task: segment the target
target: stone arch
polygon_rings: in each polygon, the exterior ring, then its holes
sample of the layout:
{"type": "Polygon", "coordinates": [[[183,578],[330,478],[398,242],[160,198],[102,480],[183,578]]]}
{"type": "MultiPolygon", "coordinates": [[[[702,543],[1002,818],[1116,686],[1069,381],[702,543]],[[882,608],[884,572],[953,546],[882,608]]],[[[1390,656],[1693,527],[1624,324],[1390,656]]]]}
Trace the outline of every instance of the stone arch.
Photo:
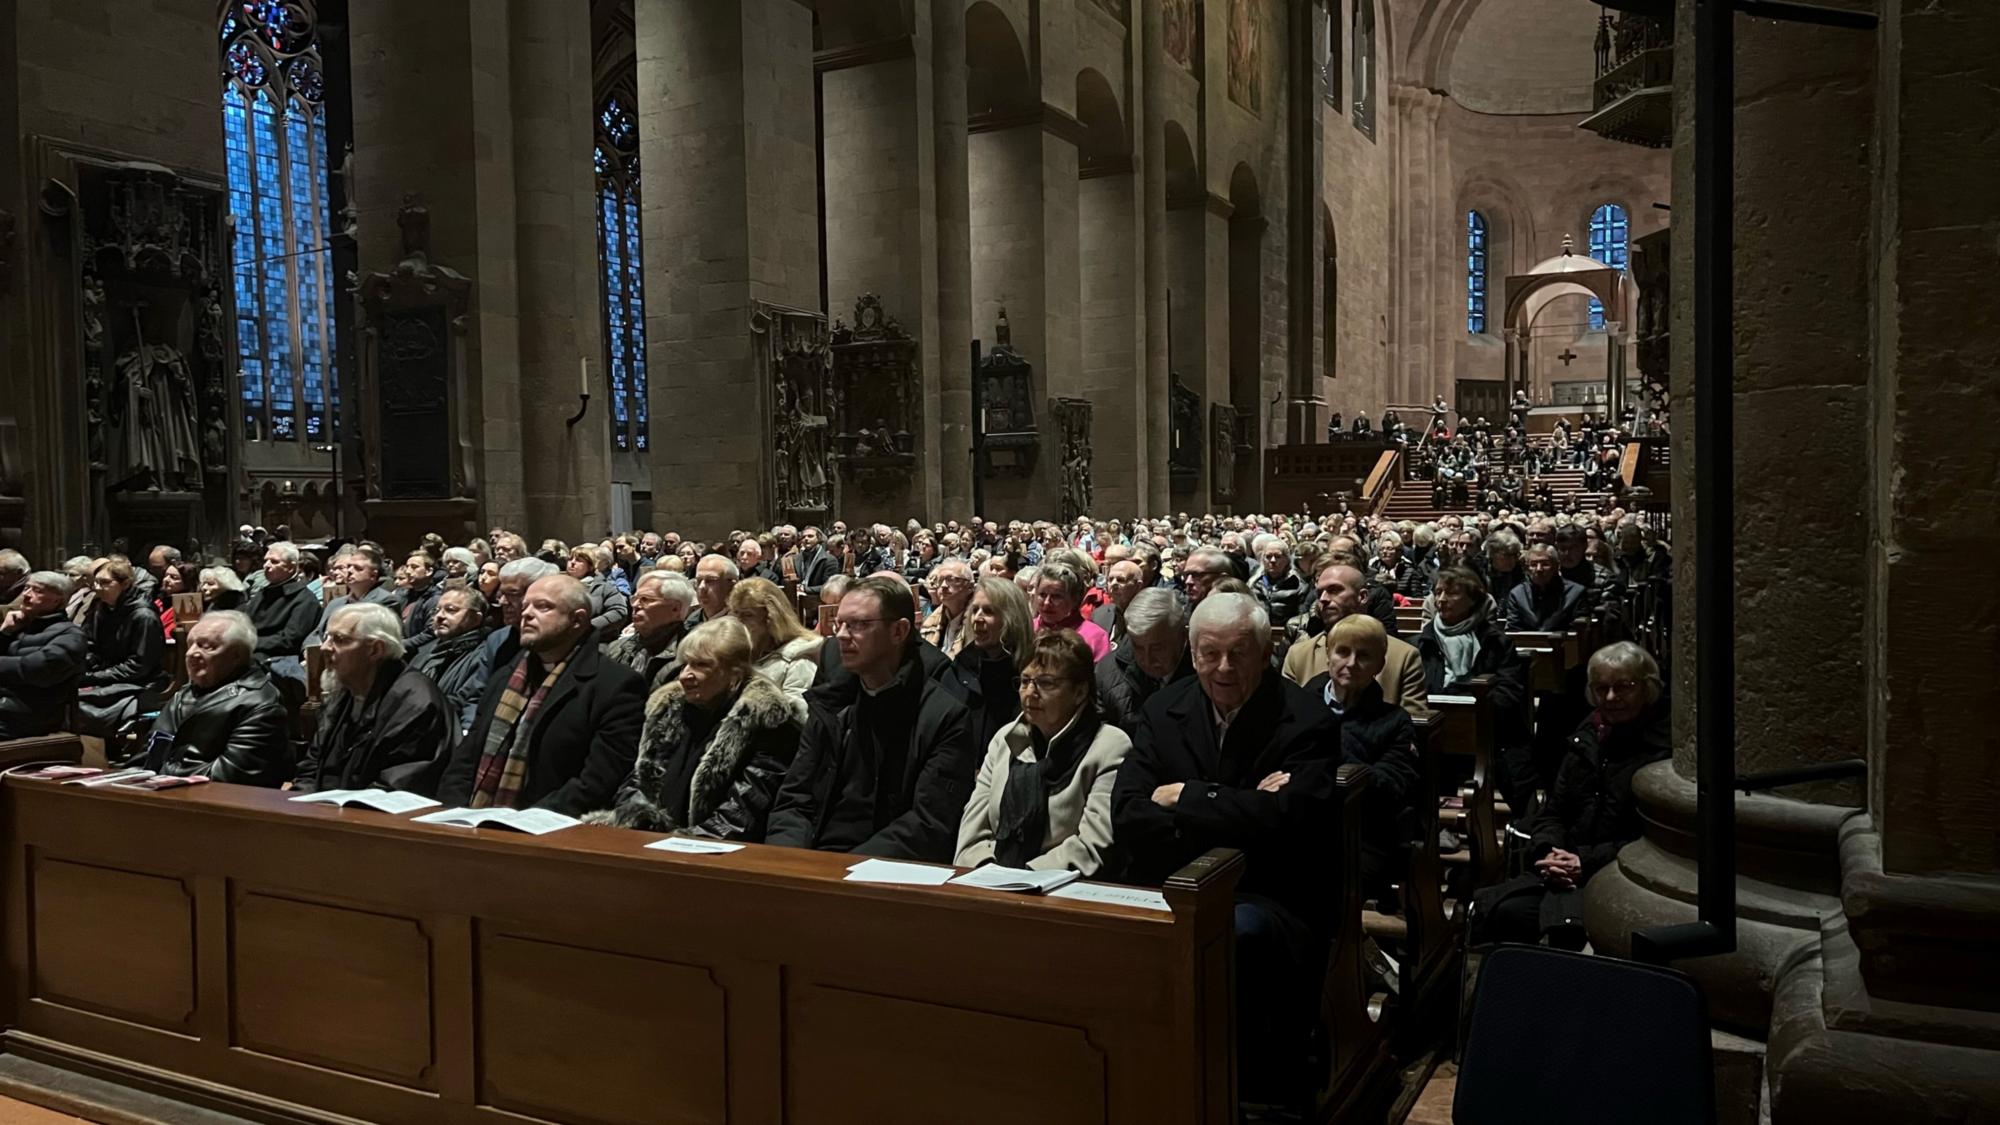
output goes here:
{"type": "Polygon", "coordinates": [[[1168,208],[1185,205],[1201,198],[1205,192],[1201,172],[1186,130],[1177,121],[1165,121],[1163,137],[1168,208]]]}
{"type": "Polygon", "coordinates": [[[1462,222],[1465,211],[1478,210],[1488,222],[1488,235],[1490,292],[1498,296],[1498,285],[1509,275],[1525,270],[1548,252],[1542,248],[1541,235],[1535,213],[1525,194],[1511,176],[1494,169],[1476,169],[1461,181],[1455,196],[1457,219],[1462,222]]]}
{"type": "Polygon", "coordinates": [[[1041,99],[1018,34],[1009,16],[989,0],[977,0],[966,11],[966,31],[968,112],[973,115],[1024,111],[1039,107],[1041,99]]]}
{"type": "Polygon", "coordinates": [[[1111,84],[1102,73],[1091,67],[1078,72],[1076,80],[1076,115],[1084,131],[1078,146],[1079,171],[1085,176],[1130,169],[1131,149],[1119,99],[1111,84]]]}

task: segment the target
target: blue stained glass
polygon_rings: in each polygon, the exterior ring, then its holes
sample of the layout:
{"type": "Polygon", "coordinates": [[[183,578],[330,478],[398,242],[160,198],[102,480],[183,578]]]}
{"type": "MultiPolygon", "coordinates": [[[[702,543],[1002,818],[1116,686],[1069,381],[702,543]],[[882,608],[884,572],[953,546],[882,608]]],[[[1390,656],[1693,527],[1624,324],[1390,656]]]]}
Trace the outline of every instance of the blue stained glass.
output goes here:
{"type": "MultiPolygon", "coordinates": [[[[1622,269],[1629,264],[1629,222],[1627,213],[1622,206],[1607,203],[1596,208],[1591,215],[1589,239],[1590,257],[1608,265],[1622,269]]],[[[1590,306],[1590,322],[1593,329],[1602,329],[1605,325],[1605,311],[1601,303],[1593,297],[1590,306]]]]}
{"type": "Polygon", "coordinates": [[[611,387],[613,440],[617,449],[646,449],[647,388],[642,255],[638,202],[637,121],[623,97],[613,96],[601,103],[596,120],[598,135],[592,158],[599,185],[598,224],[604,303],[605,352],[611,387]]]}
{"type": "MultiPolygon", "coordinates": [[[[315,314],[315,322],[321,325],[320,338],[326,355],[324,369],[327,373],[326,415],[333,434],[338,434],[339,385],[333,374],[336,368],[332,355],[332,326],[323,321],[329,315],[338,294],[333,285],[331,246],[309,257],[319,277],[319,287],[324,300],[315,314]]],[[[313,111],[313,121],[311,155],[313,159],[316,212],[325,215],[328,202],[326,137],[324,109],[316,106],[313,111]]],[[[326,239],[321,239],[313,245],[325,245],[326,239]]]]}
{"type": "Polygon", "coordinates": [[[1487,268],[1487,223],[1478,211],[1468,211],[1467,216],[1467,313],[1468,332],[1475,334],[1485,333],[1486,328],[1487,268]]]}
{"type": "MultiPolygon", "coordinates": [[[[278,110],[268,95],[260,93],[255,98],[251,113],[256,183],[272,186],[268,193],[260,189],[256,204],[259,256],[263,259],[261,287],[265,315],[275,317],[291,306],[286,253],[285,221],[282,196],[283,177],[280,156],[280,126],[278,110]]],[[[273,438],[288,439],[294,435],[290,417],[295,406],[290,373],[293,369],[290,331],[266,332],[266,357],[272,374],[267,385],[271,400],[273,438]]]]}

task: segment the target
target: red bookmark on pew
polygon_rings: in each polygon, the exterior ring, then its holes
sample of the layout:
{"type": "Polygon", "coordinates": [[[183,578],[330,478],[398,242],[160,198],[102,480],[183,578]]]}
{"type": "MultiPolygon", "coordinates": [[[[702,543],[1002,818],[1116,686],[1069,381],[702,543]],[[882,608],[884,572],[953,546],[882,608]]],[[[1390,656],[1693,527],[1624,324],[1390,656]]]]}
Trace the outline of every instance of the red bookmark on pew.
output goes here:
{"type": "Polygon", "coordinates": [[[210,779],[202,775],[182,776],[161,775],[139,779],[127,782],[113,782],[114,787],[143,789],[154,791],[193,786],[207,783],[210,779]]]}

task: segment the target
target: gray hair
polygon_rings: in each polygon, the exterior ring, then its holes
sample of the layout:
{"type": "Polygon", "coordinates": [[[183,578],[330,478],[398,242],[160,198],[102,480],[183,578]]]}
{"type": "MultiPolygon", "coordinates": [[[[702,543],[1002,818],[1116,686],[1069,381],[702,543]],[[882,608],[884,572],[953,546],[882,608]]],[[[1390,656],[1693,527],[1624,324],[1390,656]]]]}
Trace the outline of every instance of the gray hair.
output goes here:
{"type": "Polygon", "coordinates": [[[0,574],[17,575],[26,574],[31,570],[31,566],[27,559],[19,551],[10,549],[0,549],[0,574]]]}
{"type": "Polygon", "coordinates": [[[1024,592],[1032,592],[1038,583],[1041,567],[1033,565],[1029,565],[1021,568],[1014,577],[1015,584],[1024,592]]]}
{"type": "Polygon", "coordinates": [[[1522,553],[1522,542],[1513,532],[1503,528],[1495,531],[1487,537],[1484,543],[1484,549],[1489,558],[1496,553],[1503,554],[1511,558],[1520,558],[1522,553]]]}
{"type": "Polygon", "coordinates": [[[1268,612],[1254,597],[1245,594],[1219,593],[1204,597],[1190,617],[1190,643],[1195,643],[1204,632],[1218,629],[1249,628],[1260,646],[1269,645],[1271,630],[1268,612]]]}
{"type": "Polygon", "coordinates": [[[73,578],[79,578],[89,573],[92,568],[94,561],[93,557],[79,555],[66,560],[63,565],[64,572],[72,575],[73,578]]]}
{"type": "Polygon", "coordinates": [[[1267,547],[1274,544],[1286,548],[1289,554],[1289,547],[1280,536],[1269,533],[1263,533],[1258,535],[1252,540],[1251,549],[1252,554],[1261,556],[1267,547]]]}
{"type": "Polygon", "coordinates": [[[34,571],[27,576],[27,584],[50,590],[65,598],[70,596],[76,591],[76,583],[69,575],[59,571],[34,571]]]}
{"type": "Polygon", "coordinates": [[[479,565],[477,557],[470,549],[463,547],[451,547],[443,551],[441,559],[441,563],[460,562],[469,569],[477,569],[479,565]]]}
{"type": "Polygon", "coordinates": [[[360,641],[377,642],[382,660],[400,659],[405,651],[400,623],[396,613],[385,606],[375,603],[361,602],[347,604],[335,612],[329,620],[329,627],[342,621],[351,621],[355,638],[360,641]]]}
{"type": "Polygon", "coordinates": [[[712,551],[698,559],[696,565],[698,570],[701,563],[714,559],[720,561],[725,579],[733,583],[741,579],[741,572],[737,564],[726,555],[712,551]]]}
{"type": "Polygon", "coordinates": [[[246,589],[241,577],[228,565],[215,565],[202,570],[198,576],[197,581],[213,581],[222,590],[240,593],[246,589]]]}
{"type": "Polygon", "coordinates": [[[652,570],[641,575],[633,590],[634,594],[649,583],[658,587],[657,593],[663,599],[677,604],[684,609],[692,607],[697,600],[694,586],[685,576],[669,570],[652,570]]]}
{"type": "Polygon", "coordinates": [[[254,651],[258,638],[257,630],[251,618],[243,612],[234,610],[211,610],[202,615],[200,624],[205,625],[214,622],[222,623],[222,643],[225,648],[239,649],[246,653],[254,651]]]}
{"type": "Polygon", "coordinates": [[[1557,559],[1557,553],[1554,548],[1546,544],[1536,544],[1528,547],[1522,557],[1529,562],[1538,558],[1557,559]]]}
{"type": "Polygon", "coordinates": [[[1163,626],[1178,632],[1186,623],[1186,612],[1179,599],[1172,591],[1156,587],[1142,590],[1134,596],[1124,613],[1128,631],[1133,635],[1145,635],[1163,626]]]}
{"type": "Polygon", "coordinates": [[[1664,689],[1657,661],[1643,648],[1632,641],[1618,641],[1596,650],[1588,662],[1586,692],[1593,707],[1599,702],[1593,685],[1600,671],[1616,671],[1639,681],[1644,685],[1647,706],[1657,702],[1664,689]]]}
{"type": "Polygon", "coordinates": [[[266,554],[276,553],[280,561],[293,565],[298,563],[300,555],[297,545],[289,540],[274,540],[266,546],[266,554]]]}
{"type": "Polygon", "coordinates": [[[1035,585],[1039,586],[1043,582],[1053,581],[1061,584],[1067,597],[1072,601],[1080,601],[1084,594],[1085,586],[1082,576],[1075,567],[1065,562],[1058,561],[1045,564],[1039,568],[1035,578],[1035,585]]]}
{"type": "Polygon", "coordinates": [[[560,569],[555,565],[537,557],[530,556],[513,560],[503,565],[498,576],[501,580],[516,579],[524,579],[531,583],[549,575],[560,573],[560,569]]]}

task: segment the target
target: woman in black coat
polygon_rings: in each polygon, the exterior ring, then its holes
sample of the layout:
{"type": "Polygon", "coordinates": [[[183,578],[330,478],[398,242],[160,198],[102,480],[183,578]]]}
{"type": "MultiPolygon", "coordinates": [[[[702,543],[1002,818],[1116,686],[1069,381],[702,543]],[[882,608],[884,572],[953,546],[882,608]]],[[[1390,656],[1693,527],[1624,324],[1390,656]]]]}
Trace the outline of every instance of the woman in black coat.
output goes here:
{"type": "Polygon", "coordinates": [[[649,701],[633,773],[620,787],[612,808],[585,816],[590,823],[761,843],[775,795],[797,751],[802,733],[793,703],[777,685],[754,670],[749,633],[740,622],[726,616],[697,626],[680,644],[680,676],[656,690],[649,701]]]}
{"type": "Polygon", "coordinates": [[[131,563],[113,557],[97,563],[91,575],[92,592],[98,603],[85,626],[89,644],[88,661],[78,689],[78,728],[80,732],[108,738],[140,713],[156,709],[163,680],[164,632],[148,598],[138,589],[131,563]]]}
{"type": "Polygon", "coordinates": [[[993,740],[1019,720],[1021,709],[1017,679],[1034,648],[1033,615],[1024,593],[1011,581],[995,577],[979,578],[966,609],[967,642],[954,660],[954,671],[966,703],[973,746],[982,760],[993,740]]]}
{"type": "Polygon", "coordinates": [[[1480,892],[1475,907],[1475,936],[1482,941],[1535,941],[1544,936],[1555,946],[1579,950],[1584,943],[1582,887],[1614,860],[1619,849],[1642,835],[1641,817],[1633,791],[1633,778],[1642,767],[1670,756],[1670,717],[1661,697],[1662,685],[1657,664],[1645,650],[1630,642],[1617,642],[1594,653],[1588,665],[1588,695],[1595,708],[1573,734],[1546,806],[1527,824],[1534,872],[1480,892]]]}
{"type": "Polygon", "coordinates": [[[1493,677],[1488,697],[1492,707],[1504,776],[1500,782],[1513,807],[1524,809],[1537,786],[1529,727],[1528,663],[1509,640],[1481,577],[1468,567],[1452,566],[1439,571],[1432,597],[1437,613],[1424,626],[1414,643],[1423,661],[1428,694],[1463,694],[1462,681],[1481,676],[1493,677]]]}

